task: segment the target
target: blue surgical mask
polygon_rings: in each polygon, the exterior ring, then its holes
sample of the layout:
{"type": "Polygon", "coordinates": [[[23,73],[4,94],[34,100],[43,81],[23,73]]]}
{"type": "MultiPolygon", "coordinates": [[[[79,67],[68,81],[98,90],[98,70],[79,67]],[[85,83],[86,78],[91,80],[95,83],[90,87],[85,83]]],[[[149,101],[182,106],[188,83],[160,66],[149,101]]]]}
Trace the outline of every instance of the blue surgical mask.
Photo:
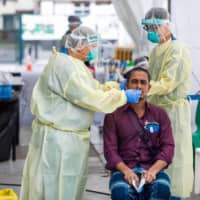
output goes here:
{"type": "Polygon", "coordinates": [[[149,40],[154,43],[159,43],[160,41],[160,36],[157,32],[153,31],[148,31],[148,36],[147,34],[148,40],[149,40]]]}
{"type": "Polygon", "coordinates": [[[96,58],[98,53],[97,49],[92,49],[88,54],[86,58],[86,61],[90,61],[96,58]]]}

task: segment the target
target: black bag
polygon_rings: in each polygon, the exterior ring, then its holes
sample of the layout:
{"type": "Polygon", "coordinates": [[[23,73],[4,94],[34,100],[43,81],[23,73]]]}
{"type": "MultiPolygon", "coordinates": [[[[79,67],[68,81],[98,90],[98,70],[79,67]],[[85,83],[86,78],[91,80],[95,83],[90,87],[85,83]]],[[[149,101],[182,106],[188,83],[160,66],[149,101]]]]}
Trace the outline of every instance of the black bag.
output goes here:
{"type": "Polygon", "coordinates": [[[13,146],[13,160],[15,160],[15,150],[16,138],[18,133],[19,125],[18,117],[19,107],[19,103],[17,98],[15,97],[12,98],[7,100],[0,100],[0,161],[5,161],[10,159],[11,146],[12,148],[13,146]]]}

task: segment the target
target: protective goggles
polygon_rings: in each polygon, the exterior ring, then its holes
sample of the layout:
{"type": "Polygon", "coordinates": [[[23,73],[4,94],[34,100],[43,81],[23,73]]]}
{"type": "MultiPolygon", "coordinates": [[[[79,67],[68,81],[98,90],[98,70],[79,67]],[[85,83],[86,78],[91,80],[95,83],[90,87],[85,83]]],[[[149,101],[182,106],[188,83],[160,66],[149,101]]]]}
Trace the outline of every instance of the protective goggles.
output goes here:
{"type": "Polygon", "coordinates": [[[100,39],[100,35],[96,34],[94,35],[92,35],[88,36],[86,40],[87,40],[88,44],[98,42],[100,39]]]}
{"type": "Polygon", "coordinates": [[[142,23],[141,23],[143,27],[143,29],[148,31],[149,30],[155,30],[160,26],[164,24],[169,23],[169,20],[161,19],[142,19],[142,23]]]}
{"type": "Polygon", "coordinates": [[[80,25],[82,23],[80,22],[71,22],[67,25],[71,26],[76,25],[80,25]]]}

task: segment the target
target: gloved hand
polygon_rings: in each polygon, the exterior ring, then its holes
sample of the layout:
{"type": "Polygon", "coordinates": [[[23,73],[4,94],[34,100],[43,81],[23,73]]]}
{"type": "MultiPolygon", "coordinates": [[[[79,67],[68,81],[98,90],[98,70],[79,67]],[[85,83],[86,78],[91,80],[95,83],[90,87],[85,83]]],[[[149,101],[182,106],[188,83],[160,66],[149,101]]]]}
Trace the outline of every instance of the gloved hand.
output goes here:
{"type": "Polygon", "coordinates": [[[125,90],[125,94],[127,98],[127,102],[130,103],[138,103],[139,100],[141,96],[142,92],[141,90],[127,89],[129,90],[125,90]]]}
{"type": "Polygon", "coordinates": [[[127,79],[124,79],[120,84],[120,86],[119,86],[121,90],[125,90],[126,88],[127,79]]]}

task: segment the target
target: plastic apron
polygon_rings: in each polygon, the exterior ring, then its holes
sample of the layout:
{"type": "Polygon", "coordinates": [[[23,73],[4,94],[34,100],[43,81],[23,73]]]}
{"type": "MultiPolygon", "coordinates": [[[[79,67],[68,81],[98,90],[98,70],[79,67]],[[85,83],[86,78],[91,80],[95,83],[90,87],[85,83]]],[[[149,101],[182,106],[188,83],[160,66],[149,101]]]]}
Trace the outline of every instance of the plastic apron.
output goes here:
{"type": "Polygon", "coordinates": [[[173,196],[179,196],[183,198],[189,197],[193,187],[193,171],[192,164],[193,166],[192,151],[192,139],[190,106],[188,102],[185,97],[189,94],[190,85],[191,69],[191,60],[188,53],[186,48],[178,41],[171,41],[171,40],[163,44],[160,44],[154,48],[150,55],[149,66],[150,64],[149,70],[152,79],[151,84],[152,86],[149,92],[149,96],[148,101],[166,110],[171,120],[174,138],[175,140],[175,153],[174,158],[172,163],[167,170],[167,171],[171,178],[171,190],[173,196]]]}

